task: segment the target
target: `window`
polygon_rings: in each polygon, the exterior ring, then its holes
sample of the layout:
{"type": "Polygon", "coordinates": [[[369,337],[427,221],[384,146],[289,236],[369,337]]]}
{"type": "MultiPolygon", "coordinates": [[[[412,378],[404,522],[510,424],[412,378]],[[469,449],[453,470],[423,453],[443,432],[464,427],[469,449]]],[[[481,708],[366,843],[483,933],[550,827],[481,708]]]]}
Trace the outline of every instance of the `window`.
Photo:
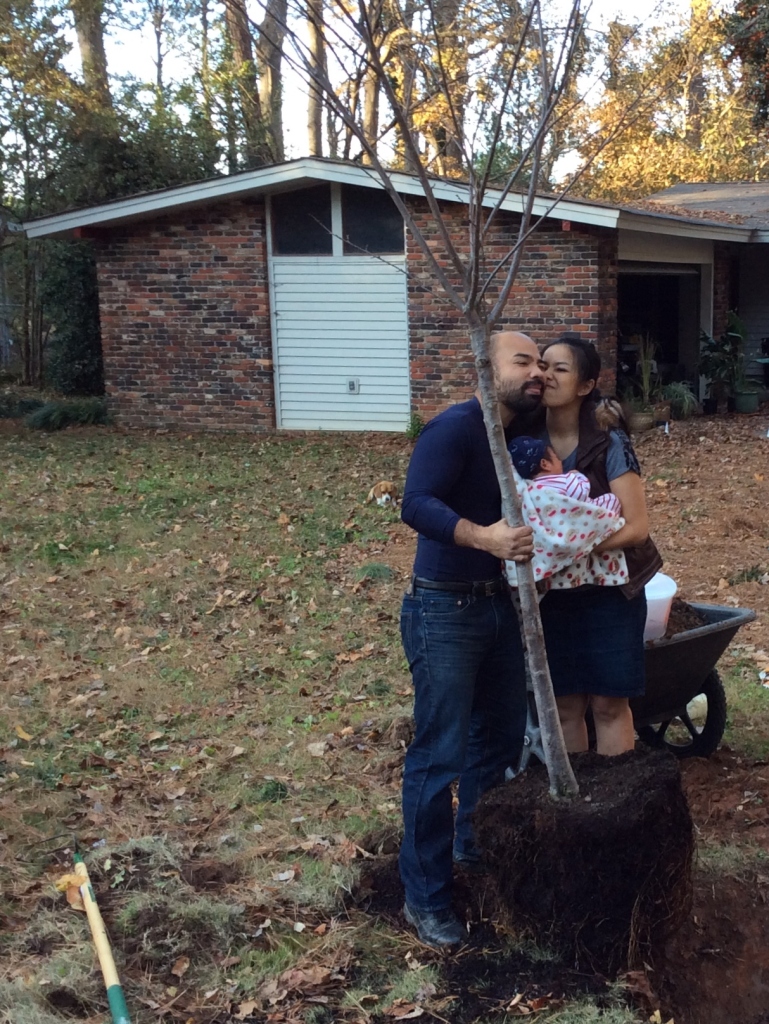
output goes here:
{"type": "Polygon", "coordinates": [[[381,189],[345,185],[342,189],[342,217],[344,245],[344,254],[371,254],[404,253],[404,225],[402,216],[388,194],[381,189]]]}
{"type": "Polygon", "coordinates": [[[335,184],[319,186],[275,194],[271,197],[272,247],[274,255],[359,255],[402,254],[405,248],[403,218],[394,203],[383,189],[335,184]]]}
{"type": "Polygon", "coordinates": [[[321,186],[273,195],[271,202],[273,233],[273,251],[279,255],[331,255],[333,247],[331,213],[331,191],[329,185],[321,186]]]}

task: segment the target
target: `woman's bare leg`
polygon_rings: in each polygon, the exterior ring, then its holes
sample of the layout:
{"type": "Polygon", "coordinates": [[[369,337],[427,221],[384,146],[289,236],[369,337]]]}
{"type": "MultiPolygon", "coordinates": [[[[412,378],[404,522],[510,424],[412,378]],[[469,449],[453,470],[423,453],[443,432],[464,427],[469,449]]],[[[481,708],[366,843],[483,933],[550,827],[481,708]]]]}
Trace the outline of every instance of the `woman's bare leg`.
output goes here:
{"type": "Polygon", "coordinates": [[[573,753],[588,751],[588,736],[585,715],[588,705],[588,696],[583,694],[575,694],[556,698],[559,716],[567,751],[573,753]]]}
{"type": "Polygon", "coordinates": [[[613,756],[635,748],[635,733],[632,714],[628,699],[593,695],[590,699],[595,724],[597,753],[613,756]]]}

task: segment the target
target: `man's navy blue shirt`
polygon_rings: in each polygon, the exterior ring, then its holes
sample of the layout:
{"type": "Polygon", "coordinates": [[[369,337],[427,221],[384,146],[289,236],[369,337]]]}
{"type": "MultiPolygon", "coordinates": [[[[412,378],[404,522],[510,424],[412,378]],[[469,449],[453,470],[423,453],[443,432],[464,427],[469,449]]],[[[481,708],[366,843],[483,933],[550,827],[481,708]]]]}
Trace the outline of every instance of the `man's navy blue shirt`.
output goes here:
{"type": "Polygon", "coordinates": [[[471,581],[494,579],[501,574],[501,561],[488,553],[456,545],[453,540],[456,524],[462,518],[482,526],[489,526],[501,519],[501,497],[479,401],[475,398],[449,408],[427,423],[417,441],[408,469],[402,504],[402,520],[419,533],[414,568],[414,575],[434,580],[471,581]]]}

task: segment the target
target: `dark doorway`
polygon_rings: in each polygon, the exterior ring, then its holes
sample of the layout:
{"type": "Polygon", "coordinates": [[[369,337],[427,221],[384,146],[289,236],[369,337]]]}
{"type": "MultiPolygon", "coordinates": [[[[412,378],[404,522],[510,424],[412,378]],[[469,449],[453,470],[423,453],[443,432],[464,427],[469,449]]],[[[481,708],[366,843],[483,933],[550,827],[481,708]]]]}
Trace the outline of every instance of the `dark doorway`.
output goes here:
{"type": "Polygon", "coordinates": [[[618,353],[621,371],[633,376],[639,337],[650,336],[656,344],[659,377],[662,383],[686,380],[695,382],[699,340],[700,304],[699,271],[686,265],[665,267],[655,264],[641,265],[631,264],[624,267],[620,265],[618,280],[618,353]]]}

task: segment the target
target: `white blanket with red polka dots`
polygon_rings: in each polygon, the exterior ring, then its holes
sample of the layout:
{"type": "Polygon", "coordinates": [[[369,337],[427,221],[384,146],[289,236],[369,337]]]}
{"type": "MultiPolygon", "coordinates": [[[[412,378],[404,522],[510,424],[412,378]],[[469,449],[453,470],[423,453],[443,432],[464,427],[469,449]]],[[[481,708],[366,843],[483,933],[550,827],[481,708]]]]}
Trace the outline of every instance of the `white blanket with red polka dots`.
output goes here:
{"type": "MultiPolygon", "coordinates": [[[[623,518],[592,502],[573,499],[537,480],[523,480],[514,469],[518,492],[521,499],[524,522],[532,527],[534,532],[534,553],[532,562],[538,589],[570,589],[586,584],[618,586],[628,582],[627,563],[622,549],[595,554],[592,550],[626,523],[623,518]]],[[[506,575],[511,586],[517,586],[515,562],[506,562],[506,575]]]]}

